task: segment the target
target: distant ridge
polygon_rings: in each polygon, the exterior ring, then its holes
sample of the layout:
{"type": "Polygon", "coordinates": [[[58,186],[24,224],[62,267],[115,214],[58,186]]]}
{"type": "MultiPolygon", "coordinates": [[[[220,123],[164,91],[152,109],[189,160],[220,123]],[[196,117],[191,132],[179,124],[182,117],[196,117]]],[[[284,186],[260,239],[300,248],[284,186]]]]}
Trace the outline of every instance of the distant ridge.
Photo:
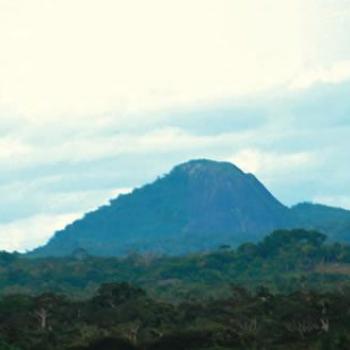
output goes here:
{"type": "Polygon", "coordinates": [[[30,256],[68,256],[78,249],[83,249],[91,255],[106,256],[124,255],[133,252],[151,252],[175,255],[212,249],[222,244],[236,245],[248,241],[256,241],[275,229],[297,227],[317,228],[329,234],[334,238],[340,237],[345,240],[350,238],[350,211],[304,203],[290,209],[279,202],[252,174],[247,174],[230,162],[220,162],[204,159],[197,159],[175,166],[168,174],[152,183],[136,189],[130,194],[121,195],[111,201],[109,205],[102,207],[67,226],[64,230],[57,232],[47,244],[31,252],[30,256]],[[346,222],[338,232],[333,226],[335,216],[346,222]],[[322,219],[317,217],[322,211],[322,219]]]}

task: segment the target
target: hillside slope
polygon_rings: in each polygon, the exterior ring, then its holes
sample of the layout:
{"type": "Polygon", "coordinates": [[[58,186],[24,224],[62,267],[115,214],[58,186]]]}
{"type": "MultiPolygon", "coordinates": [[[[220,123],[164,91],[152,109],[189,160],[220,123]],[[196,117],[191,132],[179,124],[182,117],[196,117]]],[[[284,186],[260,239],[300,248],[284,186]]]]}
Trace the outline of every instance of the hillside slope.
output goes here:
{"type": "Polygon", "coordinates": [[[131,194],[122,195],[111,201],[109,205],[87,214],[81,219],[68,226],[64,230],[57,232],[47,245],[34,251],[33,256],[61,256],[68,255],[78,248],[82,248],[95,255],[119,255],[134,251],[148,251],[171,254],[179,254],[210,249],[222,244],[237,244],[251,240],[256,241],[266,234],[277,228],[289,226],[289,209],[278,201],[253,175],[245,173],[231,163],[206,160],[194,160],[175,167],[170,173],[150,184],[134,190],[131,194]]]}
{"type": "Polygon", "coordinates": [[[330,240],[342,242],[350,242],[350,211],[340,208],[336,208],[319,204],[305,203],[301,203],[294,206],[290,209],[293,225],[295,227],[302,227],[306,229],[313,229],[325,232],[330,240]]]}

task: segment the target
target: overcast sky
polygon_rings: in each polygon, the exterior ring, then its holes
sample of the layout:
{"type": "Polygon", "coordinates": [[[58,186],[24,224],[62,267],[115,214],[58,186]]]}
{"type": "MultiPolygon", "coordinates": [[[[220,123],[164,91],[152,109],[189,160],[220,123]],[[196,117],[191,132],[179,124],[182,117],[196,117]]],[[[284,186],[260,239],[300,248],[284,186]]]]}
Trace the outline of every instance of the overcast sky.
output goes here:
{"type": "Polygon", "coordinates": [[[246,171],[255,173],[277,198],[288,205],[307,200],[350,208],[350,0],[77,0],[0,0],[0,249],[15,250],[30,249],[45,242],[54,231],[120,193],[141,185],[168,171],[174,165],[192,158],[209,158],[232,161],[246,171]]]}

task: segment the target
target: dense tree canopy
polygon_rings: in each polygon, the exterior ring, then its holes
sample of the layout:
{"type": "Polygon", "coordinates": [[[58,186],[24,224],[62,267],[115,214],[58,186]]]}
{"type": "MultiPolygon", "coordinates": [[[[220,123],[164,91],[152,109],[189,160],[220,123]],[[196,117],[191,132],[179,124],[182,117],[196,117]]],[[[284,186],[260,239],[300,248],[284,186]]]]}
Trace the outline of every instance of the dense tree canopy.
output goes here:
{"type": "Polygon", "coordinates": [[[283,230],[275,231],[259,243],[244,243],[235,250],[225,244],[212,252],[178,257],[172,257],[132,254],[125,258],[96,258],[80,252],[68,258],[29,259],[18,254],[0,253],[0,350],[90,350],[94,349],[167,350],[283,349],[292,350],[350,349],[350,338],[347,333],[350,323],[350,247],[337,243],[326,243],[326,237],[320,232],[301,230],[283,230]]]}
{"type": "Polygon", "coordinates": [[[16,350],[96,350],[166,350],[285,349],[331,350],[348,349],[350,345],[348,330],[350,323],[350,315],[346,310],[350,310],[350,289],[342,292],[322,293],[305,290],[286,295],[272,293],[265,287],[260,287],[253,293],[239,286],[233,286],[228,296],[217,300],[195,301],[184,301],[178,304],[172,304],[150,298],[145,292],[136,287],[123,283],[114,283],[101,286],[95,297],[87,300],[70,300],[54,294],[46,294],[35,297],[19,295],[8,297],[2,297],[0,304],[0,349],[16,350]]]}

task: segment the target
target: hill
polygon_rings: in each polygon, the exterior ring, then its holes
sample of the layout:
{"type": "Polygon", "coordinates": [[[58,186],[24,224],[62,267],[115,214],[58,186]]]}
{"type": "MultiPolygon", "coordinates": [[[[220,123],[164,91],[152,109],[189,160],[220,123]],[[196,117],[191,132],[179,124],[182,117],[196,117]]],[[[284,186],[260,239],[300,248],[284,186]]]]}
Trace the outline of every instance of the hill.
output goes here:
{"type": "Polygon", "coordinates": [[[336,208],[319,204],[305,203],[301,203],[291,207],[290,211],[293,219],[293,225],[297,227],[302,227],[306,229],[313,229],[325,232],[331,241],[346,242],[350,242],[350,211],[340,208],[336,208]]]}
{"type": "Polygon", "coordinates": [[[84,249],[90,254],[100,256],[112,256],[125,255],[131,252],[149,252],[163,254],[177,255],[213,249],[220,245],[237,245],[243,242],[256,241],[278,228],[306,227],[310,229],[316,228],[326,233],[333,239],[341,238],[346,241],[350,234],[350,212],[343,210],[340,215],[338,209],[310,204],[301,204],[290,209],[282,204],[251,174],[245,173],[231,163],[206,160],[193,160],[177,166],[168,174],[152,183],[136,189],[132,193],[120,196],[112,200],[109,204],[89,213],[57,233],[46,245],[35,250],[29,255],[38,257],[43,256],[67,256],[80,249],[84,249]],[[343,225],[338,229],[339,217],[343,225]]]}
{"type": "Polygon", "coordinates": [[[287,222],[288,209],[275,199],[253,175],[245,173],[230,163],[205,160],[195,160],[176,166],[170,173],[150,184],[134,190],[131,194],[122,195],[111,201],[109,205],[87,214],[84,218],[75,222],[56,234],[47,245],[34,251],[35,256],[51,256],[68,255],[78,248],[83,248],[93,255],[114,255],[125,254],[131,251],[154,251],[161,253],[179,254],[213,248],[220,244],[236,244],[246,241],[255,240],[287,222]]]}

